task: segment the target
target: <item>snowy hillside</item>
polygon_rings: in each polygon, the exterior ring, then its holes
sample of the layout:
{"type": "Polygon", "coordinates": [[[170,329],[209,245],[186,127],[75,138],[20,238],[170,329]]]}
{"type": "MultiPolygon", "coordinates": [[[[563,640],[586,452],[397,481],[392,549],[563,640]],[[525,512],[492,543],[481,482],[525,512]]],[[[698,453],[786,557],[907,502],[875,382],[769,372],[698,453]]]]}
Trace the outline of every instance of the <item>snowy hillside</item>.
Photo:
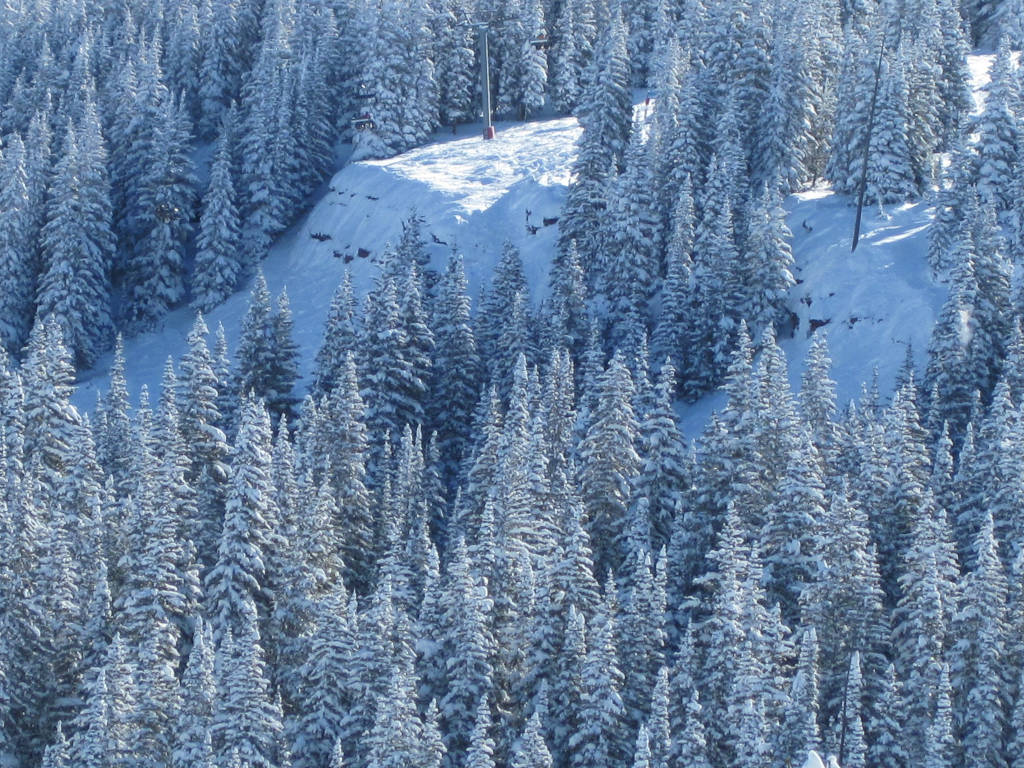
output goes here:
{"type": "MultiPolygon", "coordinates": [[[[472,296],[485,285],[506,239],[519,246],[536,301],[541,297],[557,236],[557,225],[543,225],[560,213],[580,128],[574,118],[522,123],[499,124],[497,140],[485,143],[472,126],[456,136],[438,134],[436,142],[389,160],[351,163],[337,173],[314,208],[279,240],[263,267],[272,294],[288,288],[302,355],[302,375],[308,376],[332,294],[348,266],[359,294],[365,293],[377,271],[376,262],[385,244],[400,238],[402,222],[414,210],[425,222],[424,230],[438,266],[453,246],[464,254],[472,296]]],[[[859,250],[850,252],[854,210],[849,199],[822,188],[790,197],[787,203],[798,280],[789,305],[800,321],[792,338],[783,341],[794,385],[798,385],[812,324],[828,336],[841,405],[857,395],[876,367],[882,392],[888,392],[910,344],[922,366],[933,322],[944,298],[945,288],[932,282],[926,264],[927,232],[932,212],[926,202],[866,211],[859,250]]],[[[167,356],[178,358],[185,348],[185,336],[194,316],[187,307],[169,315],[161,330],[128,340],[126,351],[130,389],[135,393],[143,383],[155,391],[167,356]]],[[[221,322],[234,344],[249,299],[246,286],[207,317],[211,329],[221,322]]],[[[109,355],[83,376],[76,397],[77,406],[89,409],[106,386],[109,355]]],[[[684,431],[692,437],[723,400],[717,394],[682,412],[684,431]]],[[[971,69],[980,98],[992,56],[971,56],[971,69]]]]}
{"type": "Polygon", "coordinates": [[[629,0],[132,0],[83,3],[0,0],[0,347],[0,699],[0,767],[218,768],[560,768],[929,765],[962,768],[969,754],[990,768],[1016,765],[1024,748],[1024,380],[1024,66],[1024,2],[933,0],[837,4],[832,0],[629,0]],[[493,142],[474,121],[501,117],[493,142]]]}
{"type": "MultiPolygon", "coordinates": [[[[475,127],[463,127],[459,136],[439,135],[437,142],[388,160],[350,163],[334,176],[315,207],[278,241],[262,267],[272,294],[287,288],[295,320],[296,338],[302,349],[302,374],[307,376],[322,333],[330,299],[348,266],[358,293],[364,295],[377,272],[376,262],[386,243],[399,241],[403,222],[413,210],[425,221],[424,232],[439,268],[454,246],[463,252],[472,296],[486,283],[507,239],[519,246],[531,285],[544,286],[557,235],[556,226],[543,227],[543,219],[557,217],[563,201],[579,128],[574,118],[520,124],[498,124],[498,140],[484,143],[475,127]],[[530,224],[540,228],[532,235],[527,231],[527,210],[530,224]],[[357,256],[361,248],[370,253],[365,259],[357,256]]],[[[143,383],[155,392],[167,357],[178,358],[185,348],[185,338],[194,316],[187,307],[169,315],[161,330],[127,340],[128,386],[135,393],[143,383]]],[[[232,345],[237,341],[240,322],[247,308],[249,290],[247,285],[206,317],[211,330],[222,322],[232,345]]],[[[75,403],[89,409],[107,384],[108,355],[90,372],[83,374],[75,403]]]]}
{"type": "MultiPolygon", "coordinates": [[[[932,282],[927,263],[927,230],[931,220],[932,209],[924,202],[895,207],[880,213],[877,208],[865,210],[861,240],[855,253],[850,251],[855,212],[848,198],[822,190],[793,195],[787,202],[798,283],[791,292],[790,307],[800,320],[792,338],[780,341],[789,361],[791,385],[798,389],[813,329],[828,336],[840,407],[859,396],[862,384],[870,380],[877,367],[881,392],[888,393],[906,356],[907,344],[912,347],[918,370],[923,368],[932,326],[944,300],[947,289],[932,282]]],[[[701,430],[711,410],[723,406],[725,397],[718,392],[681,414],[684,433],[692,437],[701,430]]]]}

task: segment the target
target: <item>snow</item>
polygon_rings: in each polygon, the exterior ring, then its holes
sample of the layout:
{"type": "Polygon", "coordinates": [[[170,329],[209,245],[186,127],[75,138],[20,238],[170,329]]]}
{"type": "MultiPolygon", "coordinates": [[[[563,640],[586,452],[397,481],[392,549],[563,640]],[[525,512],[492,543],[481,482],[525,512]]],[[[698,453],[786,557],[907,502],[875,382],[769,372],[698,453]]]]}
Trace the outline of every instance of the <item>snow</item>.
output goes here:
{"type": "MultiPolygon", "coordinates": [[[[277,242],[262,268],[274,295],[287,286],[294,315],[296,339],[302,351],[301,374],[308,378],[333,293],[343,276],[348,256],[357,295],[364,295],[372,283],[383,246],[400,238],[402,221],[414,209],[425,221],[424,231],[435,266],[440,267],[453,247],[463,254],[473,297],[488,280],[507,239],[519,246],[535,301],[541,300],[557,238],[557,225],[543,226],[543,220],[559,216],[580,129],[574,118],[499,124],[497,139],[484,142],[475,127],[460,128],[460,135],[438,134],[434,143],[388,160],[350,163],[336,174],[310,211],[277,242]],[[368,258],[355,256],[360,247],[370,251],[368,258]],[[321,243],[313,233],[330,237],[321,243]],[[530,235],[527,223],[539,228],[530,235]]],[[[911,345],[919,373],[923,368],[931,331],[947,291],[930,277],[925,256],[932,210],[926,202],[865,210],[859,249],[850,253],[855,210],[849,198],[822,188],[791,196],[786,203],[799,284],[792,291],[790,304],[799,322],[792,337],[780,340],[789,361],[792,386],[798,389],[813,322],[828,337],[840,406],[857,397],[877,367],[881,392],[887,395],[911,345]]],[[[186,348],[185,338],[194,314],[184,307],[171,314],[159,330],[126,341],[127,379],[133,394],[145,383],[155,396],[167,356],[178,359],[186,348]]],[[[234,349],[250,288],[245,286],[206,318],[211,330],[222,322],[234,349]]],[[[679,409],[684,434],[692,438],[701,432],[712,411],[724,405],[721,392],[679,409]]],[[[82,376],[74,402],[81,408],[92,408],[97,394],[107,388],[110,355],[82,376]]],[[[969,57],[977,93],[986,80],[991,55],[969,57]]]]}
{"type": "MultiPolygon", "coordinates": [[[[970,72],[973,95],[975,103],[975,114],[980,114],[984,107],[985,99],[987,95],[987,87],[990,81],[990,68],[996,57],[995,53],[968,55],[968,67],[970,72]]],[[[1015,63],[1019,63],[1021,52],[1013,51],[1010,55],[1015,63]]]]}
{"type": "Polygon", "coordinates": [[[968,57],[968,62],[973,88],[973,92],[976,108],[975,113],[979,115],[984,106],[987,86],[990,81],[989,70],[995,58],[995,54],[980,54],[968,57]]]}
{"type": "Polygon", "coordinates": [[[802,768],[825,768],[824,762],[816,751],[810,750],[807,759],[802,768]]]}
{"type": "MultiPolygon", "coordinates": [[[[933,208],[923,202],[878,210],[877,206],[864,211],[861,239],[855,252],[850,253],[856,209],[851,198],[821,188],[789,197],[786,203],[788,225],[793,233],[796,286],[791,290],[789,306],[799,320],[792,337],[778,339],[788,361],[791,387],[798,392],[807,353],[815,333],[827,336],[840,409],[861,394],[862,385],[869,382],[877,368],[882,395],[891,391],[910,345],[918,371],[923,371],[932,327],[947,294],[946,288],[932,281],[927,263],[928,230],[933,208]]],[[[700,434],[713,410],[720,410],[726,403],[720,391],[680,411],[682,431],[690,439],[700,434]]]]}
{"type": "MultiPolygon", "coordinates": [[[[276,242],[262,268],[272,295],[287,287],[294,318],[295,337],[302,354],[300,373],[308,378],[320,340],[332,295],[349,267],[357,295],[365,295],[378,271],[377,262],[386,243],[398,243],[404,222],[413,210],[426,221],[424,232],[435,267],[442,268],[453,247],[463,254],[472,297],[488,282],[507,239],[519,247],[535,301],[542,298],[557,237],[557,225],[543,226],[543,220],[559,217],[580,128],[573,117],[525,123],[498,123],[496,140],[484,141],[476,127],[460,127],[460,135],[438,135],[436,142],[387,160],[349,163],[335,175],[311,210],[276,242]],[[367,259],[356,256],[360,248],[370,251],[367,259]],[[322,243],[311,235],[329,235],[322,243]],[[531,235],[526,224],[539,228],[531,235]]],[[[155,398],[168,355],[177,361],[186,349],[186,336],[195,316],[189,308],[182,308],[170,314],[160,329],[126,340],[127,380],[133,396],[145,384],[155,398]]],[[[222,322],[233,351],[248,303],[250,283],[205,317],[212,332],[222,322]]],[[[81,376],[73,402],[81,409],[90,409],[108,385],[109,354],[81,376]]]]}

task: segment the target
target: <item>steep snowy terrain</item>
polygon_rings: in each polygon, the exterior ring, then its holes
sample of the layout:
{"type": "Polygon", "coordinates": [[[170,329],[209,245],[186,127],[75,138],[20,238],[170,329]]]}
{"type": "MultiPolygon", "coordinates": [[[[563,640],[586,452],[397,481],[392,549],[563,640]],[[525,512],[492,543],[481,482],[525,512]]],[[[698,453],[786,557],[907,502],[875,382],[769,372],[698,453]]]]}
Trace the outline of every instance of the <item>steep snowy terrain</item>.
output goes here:
{"type": "MultiPolygon", "coordinates": [[[[485,143],[472,126],[455,136],[439,134],[436,142],[386,161],[349,163],[336,174],[314,208],[278,241],[263,267],[272,294],[287,288],[295,318],[296,336],[302,350],[302,375],[308,377],[332,294],[348,266],[359,294],[365,293],[377,272],[376,261],[386,243],[399,240],[403,220],[414,210],[422,219],[435,263],[440,266],[453,247],[463,253],[473,296],[488,279],[506,239],[520,247],[536,301],[542,296],[558,227],[543,220],[559,216],[580,127],[573,118],[498,125],[498,139],[485,143]]],[[[865,211],[862,240],[855,254],[849,252],[855,211],[848,198],[820,189],[793,196],[787,201],[798,284],[792,291],[791,308],[800,320],[792,338],[784,340],[794,386],[798,386],[812,326],[829,337],[840,404],[856,397],[876,367],[882,392],[888,392],[910,344],[919,366],[923,364],[932,325],[943,300],[946,288],[931,281],[926,263],[927,233],[932,211],[926,202],[865,211]]],[[[126,346],[129,386],[134,393],[145,383],[155,392],[167,357],[180,357],[193,316],[187,308],[171,314],[159,331],[130,339],[126,346]]],[[[233,345],[249,298],[247,285],[207,317],[211,330],[222,322],[233,345]]],[[[77,406],[90,409],[107,385],[108,356],[83,376],[76,397],[77,406]]],[[[700,431],[711,410],[721,406],[721,395],[712,395],[681,412],[684,431],[691,437],[700,431]]],[[[971,68],[980,98],[991,56],[971,56],[971,68]]]]}
{"type": "MultiPolygon", "coordinates": [[[[945,287],[932,282],[927,263],[927,233],[933,210],[924,202],[880,210],[876,207],[865,211],[861,239],[856,252],[850,253],[855,212],[849,198],[822,189],[791,196],[786,204],[789,226],[793,233],[796,286],[792,289],[790,307],[799,320],[792,338],[780,340],[790,365],[791,386],[798,389],[812,332],[824,333],[828,338],[840,407],[860,395],[862,384],[869,381],[877,367],[882,394],[889,393],[910,344],[919,370],[923,367],[932,326],[947,292],[945,287]]],[[[700,432],[712,409],[720,408],[725,400],[719,392],[681,412],[683,432],[690,437],[700,432]]]]}
{"type": "MultiPolygon", "coordinates": [[[[262,268],[273,296],[287,288],[295,321],[296,339],[302,350],[301,372],[308,375],[321,337],[331,297],[348,267],[358,295],[366,294],[377,271],[377,260],[387,242],[396,243],[402,234],[402,223],[413,211],[426,222],[423,227],[436,266],[442,267],[453,247],[463,253],[472,296],[486,284],[507,239],[519,247],[536,300],[546,283],[548,269],[557,237],[557,225],[544,226],[544,220],[559,216],[580,129],[575,119],[567,118],[521,124],[498,124],[498,140],[484,142],[475,127],[460,128],[460,135],[438,135],[437,142],[388,160],[350,163],[337,173],[316,205],[276,243],[262,268]],[[532,235],[526,224],[538,228],[532,235]],[[361,258],[360,248],[370,254],[361,258]]],[[[143,383],[156,392],[167,356],[178,359],[186,347],[185,338],[195,316],[187,307],[170,314],[160,330],[126,340],[128,386],[134,394],[143,383]]],[[[206,317],[211,331],[221,322],[233,347],[249,298],[249,286],[245,286],[206,317]]],[[[109,355],[83,376],[74,401],[79,408],[92,408],[97,394],[107,388],[109,355]]]]}

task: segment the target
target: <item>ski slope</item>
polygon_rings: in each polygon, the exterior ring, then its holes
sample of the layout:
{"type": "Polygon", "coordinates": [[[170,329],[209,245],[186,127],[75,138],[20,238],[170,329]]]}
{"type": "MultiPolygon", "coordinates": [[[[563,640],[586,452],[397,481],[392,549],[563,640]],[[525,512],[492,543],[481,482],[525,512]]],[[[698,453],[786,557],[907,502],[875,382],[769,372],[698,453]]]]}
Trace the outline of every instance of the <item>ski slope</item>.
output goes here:
{"type": "MultiPolygon", "coordinates": [[[[334,175],[314,207],[277,241],[261,267],[273,296],[287,289],[294,318],[295,336],[301,350],[300,371],[305,381],[310,373],[334,291],[349,268],[358,297],[366,294],[378,270],[378,260],[387,243],[398,243],[404,221],[414,212],[425,221],[423,231],[435,267],[442,268],[453,248],[463,254],[472,297],[492,274],[506,240],[518,245],[536,301],[541,298],[557,237],[557,225],[543,227],[543,220],[559,216],[580,129],[574,117],[521,124],[497,124],[498,139],[484,142],[475,127],[460,128],[460,135],[438,134],[434,143],[387,160],[349,163],[334,175]],[[364,259],[358,256],[360,248],[370,253],[364,259]],[[539,228],[531,235],[527,223],[539,228]]],[[[156,394],[167,358],[179,359],[186,348],[186,336],[194,320],[194,312],[186,307],[169,314],[159,329],[126,340],[127,381],[134,397],[143,385],[156,394]]],[[[223,323],[232,351],[236,346],[251,287],[251,282],[206,316],[211,331],[223,323]]],[[[80,408],[90,409],[108,385],[109,353],[81,376],[73,403],[80,408]]]]}
{"type": "MultiPolygon", "coordinates": [[[[877,369],[881,393],[888,395],[910,347],[918,371],[923,371],[931,330],[947,294],[945,286],[933,282],[927,263],[928,230],[932,219],[932,208],[925,202],[864,210],[861,239],[855,252],[851,252],[855,208],[849,196],[835,194],[826,188],[790,196],[786,203],[793,244],[797,285],[791,290],[789,305],[799,320],[792,337],[778,340],[788,360],[791,386],[798,391],[813,334],[825,334],[829,343],[839,408],[860,397],[862,385],[869,382],[877,369]]],[[[680,411],[681,425],[688,438],[700,434],[712,411],[724,406],[724,394],[715,393],[680,411]]]]}
{"type": "MultiPolygon", "coordinates": [[[[521,124],[499,123],[497,139],[485,143],[475,127],[461,128],[462,135],[438,134],[433,143],[388,160],[348,163],[334,176],[310,211],[279,239],[262,267],[273,295],[287,288],[293,312],[304,386],[309,377],[332,295],[347,268],[351,270],[357,295],[365,295],[378,271],[377,262],[386,244],[400,239],[402,223],[413,211],[425,221],[423,230],[435,265],[440,268],[453,248],[463,254],[472,296],[487,283],[507,239],[520,248],[535,302],[542,298],[557,238],[557,224],[545,226],[542,221],[559,216],[580,130],[575,118],[559,118],[521,124]]],[[[946,295],[945,287],[931,280],[925,257],[932,210],[926,202],[866,210],[858,250],[850,250],[855,211],[849,198],[822,188],[791,196],[786,202],[798,280],[788,303],[799,321],[792,337],[780,341],[789,361],[792,385],[798,389],[812,328],[828,337],[840,406],[857,397],[877,369],[881,391],[887,395],[910,346],[919,370],[923,367],[932,327],[946,295]]],[[[156,393],[167,357],[180,358],[194,314],[185,307],[169,315],[160,329],[126,341],[127,379],[133,395],[144,385],[156,393]]],[[[211,330],[222,324],[234,349],[248,300],[249,286],[245,286],[206,318],[211,330]]],[[[89,410],[108,383],[109,355],[80,378],[74,403],[89,410]]],[[[698,435],[712,411],[724,403],[720,392],[679,410],[685,435],[698,435]]],[[[971,56],[970,65],[980,106],[991,55],[971,56]]]]}

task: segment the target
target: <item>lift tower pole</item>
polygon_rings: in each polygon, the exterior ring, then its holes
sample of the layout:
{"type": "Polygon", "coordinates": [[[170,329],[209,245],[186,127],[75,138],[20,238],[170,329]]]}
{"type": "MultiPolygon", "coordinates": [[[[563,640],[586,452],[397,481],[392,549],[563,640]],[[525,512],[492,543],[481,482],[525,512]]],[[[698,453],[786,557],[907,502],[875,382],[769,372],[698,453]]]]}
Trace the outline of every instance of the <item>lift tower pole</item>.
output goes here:
{"type": "Polygon", "coordinates": [[[490,85],[488,36],[488,28],[485,22],[479,25],[480,36],[482,101],[484,128],[483,139],[488,140],[495,138],[495,129],[492,123],[492,116],[490,85]]]}

